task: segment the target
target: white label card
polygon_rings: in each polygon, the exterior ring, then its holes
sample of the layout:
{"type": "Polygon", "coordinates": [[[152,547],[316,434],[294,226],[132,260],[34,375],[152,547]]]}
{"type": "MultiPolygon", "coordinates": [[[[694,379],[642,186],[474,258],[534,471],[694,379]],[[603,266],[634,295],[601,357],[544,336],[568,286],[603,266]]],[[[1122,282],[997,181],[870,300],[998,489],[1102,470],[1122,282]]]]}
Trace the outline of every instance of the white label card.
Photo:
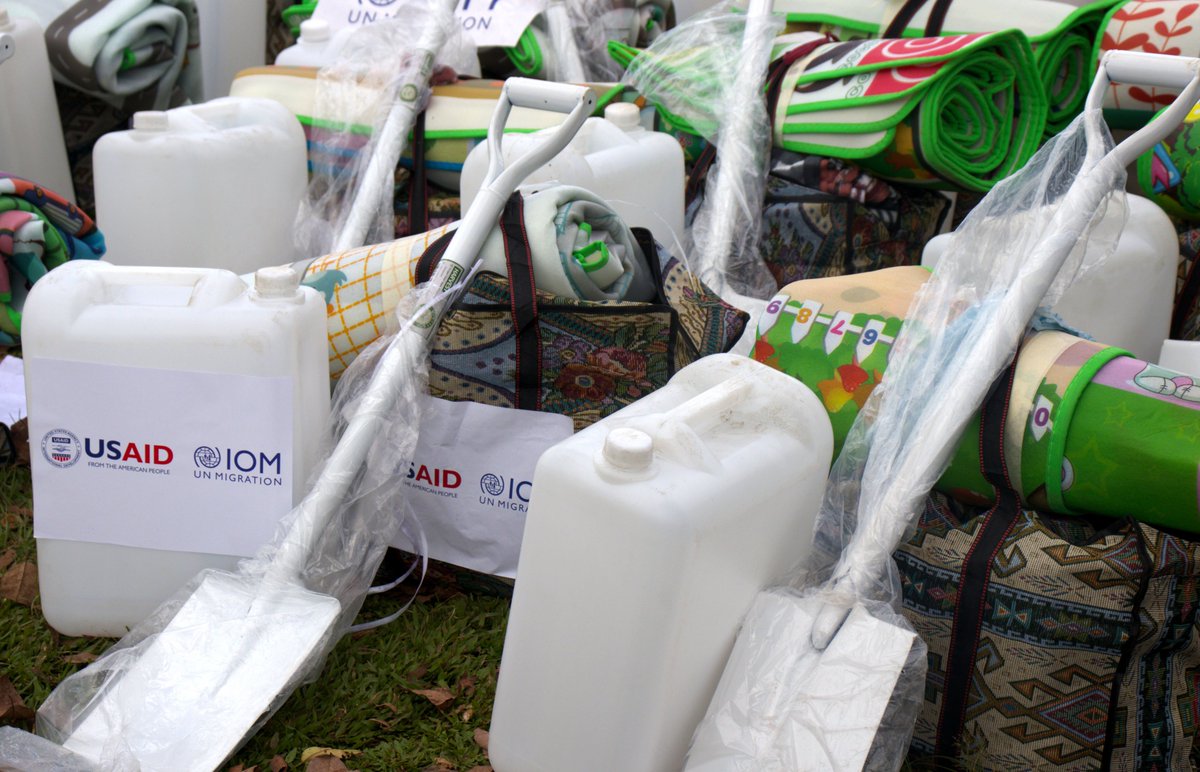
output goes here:
{"type": "Polygon", "coordinates": [[[121,545],[140,548],[240,556],[250,556],[273,535],[278,519],[291,509],[293,493],[292,379],[139,368],[38,358],[26,362],[35,401],[30,420],[30,449],[34,494],[34,537],[121,545]]]}
{"type": "MultiPolygon", "coordinates": [[[[419,526],[425,534],[430,557],[482,572],[515,578],[526,513],[532,491],[535,465],[545,449],[573,435],[573,423],[569,416],[430,398],[421,418],[420,438],[405,481],[419,526]]],[[[402,533],[394,545],[410,551],[414,547],[402,533]]]]}
{"type": "MultiPolygon", "coordinates": [[[[459,0],[455,14],[464,33],[469,36],[478,47],[508,47],[516,45],[522,33],[539,13],[545,10],[547,0],[459,0]]],[[[313,14],[313,18],[326,21],[334,31],[348,27],[357,27],[392,17],[407,0],[321,0],[313,14]]]]}

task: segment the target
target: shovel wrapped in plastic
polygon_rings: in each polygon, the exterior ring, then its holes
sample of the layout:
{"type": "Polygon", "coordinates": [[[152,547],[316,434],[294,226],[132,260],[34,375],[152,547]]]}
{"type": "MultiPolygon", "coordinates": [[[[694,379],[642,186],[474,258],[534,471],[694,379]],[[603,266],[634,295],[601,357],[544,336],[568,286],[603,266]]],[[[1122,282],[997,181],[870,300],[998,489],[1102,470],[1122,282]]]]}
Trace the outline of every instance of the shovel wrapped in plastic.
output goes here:
{"type": "MultiPolygon", "coordinates": [[[[918,293],[895,344],[886,379],[871,394],[833,467],[815,534],[815,559],[791,586],[764,593],[749,616],[689,757],[689,770],[894,769],[903,761],[924,689],[924,647],[898,612],[899,582],[891,554],[913,524],[930,489],[944,471],[962,431],[1013,354],[1038,306],[1051,306],[1083,267],[1097,271],[1114,248],[1119,228],[1097,229],[1107,205],[1123,205],[1124,167],[1180,120],[1200,94],[1200,61],[1126,55],[1105,58],[1089,98],[1090,109],[1040,151],[1023,170],[997,185],[954,235],[943,262],[918,293]],[[1097,105],[1112,78],[1186,87],[1180,99],[1157,121],[1113,150],[1097,105]]],[[[866,334],[843,329],[841,335],[866,334]]]]}

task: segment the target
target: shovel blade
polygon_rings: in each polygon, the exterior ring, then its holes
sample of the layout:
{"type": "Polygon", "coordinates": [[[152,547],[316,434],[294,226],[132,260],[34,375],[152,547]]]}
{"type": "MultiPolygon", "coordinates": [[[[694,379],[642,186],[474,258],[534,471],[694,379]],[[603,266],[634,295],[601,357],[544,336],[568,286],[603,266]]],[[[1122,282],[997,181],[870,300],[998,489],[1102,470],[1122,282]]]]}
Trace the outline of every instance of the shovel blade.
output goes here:
{"type": "Polygon", "coordinates": [[[765,590],[759,594],[746,618],[707,713],[698,729],[688,759],[687,772],[778,772],[789,770],[850,772],[863,769],[884,714],[916,639],[915,633],[872,617],[862,606],[856,605],[825,651],[811,645],[812,626],[825,603],[818,597],[765,590]]]}
{"type": "Polygon", "coordinates": [[[293,682],[333,629],[341,609],[337,600],[293,584],[265,585],[235,574],[210,571],[164,629],[132,654],[122,672],[112,674],[65,742],[64,747],[99,764],[132,757],[144,772],[160,770],[212,770],[228,759],[288,685],[293,682]]]}

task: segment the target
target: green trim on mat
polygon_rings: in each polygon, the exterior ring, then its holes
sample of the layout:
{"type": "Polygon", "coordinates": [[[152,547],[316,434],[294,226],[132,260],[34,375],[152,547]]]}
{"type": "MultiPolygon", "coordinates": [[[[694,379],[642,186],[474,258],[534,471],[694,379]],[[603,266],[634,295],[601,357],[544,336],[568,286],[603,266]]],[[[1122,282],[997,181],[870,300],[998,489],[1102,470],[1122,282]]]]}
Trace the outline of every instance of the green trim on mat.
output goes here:
{"type": "Polygon", "coordinates": [[[542,72],[544,65],[544,60],[541,49],[536,36],[533,32],[531,27],[525,27],[515,46],[504,48],[505,55],[522,75],[531,76],[542,72]]]}
{"type": "MultiPolygon", "coordinates": [[[[1114,359],[1124,356],[1133,356],[1127,351],[1114,346],[1101,350],[1088,359],[1073,378],[1065,391],[1054,419],[1056,426],[1069,427],[1074,412],[1082,395],[1100,369],[1114,359]]],[[[1047,451],[1047,463],[1045,473],[1045,488],[1048,503],[1052,511],[1070,514],[1077,514],[1066,505],[1062,485],[1062,471],[1068,432],[1064,431],[1052,431],[1047,451]]]]}

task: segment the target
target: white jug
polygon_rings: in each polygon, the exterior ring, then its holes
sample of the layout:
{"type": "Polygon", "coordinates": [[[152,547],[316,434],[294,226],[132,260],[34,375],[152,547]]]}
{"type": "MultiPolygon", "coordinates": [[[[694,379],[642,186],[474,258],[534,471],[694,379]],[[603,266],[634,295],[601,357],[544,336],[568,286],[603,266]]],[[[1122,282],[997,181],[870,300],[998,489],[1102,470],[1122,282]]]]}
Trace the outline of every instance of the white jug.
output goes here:
{"type": "Polygon", "coordinates": [[[274,64],[280,66],[324,67],[333,62],[348,36],[354,32],[354,28],[344,28],[334,33],[327,22],[317,19],[307,19],[300,24],[300,36],[295,44],[283,50],[277,55],[274,64]]]}
{"type": "Polygon", "coordinates": [[[231,97],[163,112],[135,113],[132,130],[105,134],[97,143],[93,154],[97,223],[106,236],[108,260],[123,265],[210,267],[246,273],[267,265],[287,263],[298,257],[293,241],[293,228],[298,206],[308,184],[305,134],[295,116],[274,100],[231,97]]]}
{"type": "MultiPolygon", "coordinates": [[[[549,162],[529,175],[525,184],[553,182],[586,188],[608,202],[628,226],[648,228],[656,239],[676,255],[680,254],[684,231],[684,158],[681,145],[668,134],[646,130],[641,126],[638,108],[633,104],[617,103],[607,106],[604,118],[589,118],[566,149],[549,162]]],[[[463,213],[468,212],[486,172],[489,158],[486,142],[472,149],[463,166],[461,188],[463,213]]],[[[543,133],[507,136],[504,145],[505,162],[509,163],[528,152],[530,145],[543,140],[543,133]]]]}
{"type": "Polygon", "coordinates": [[[13,49],[11,58],[0,60],[0,94],[4,95],[6,107],[0,111],[0,170],[14,174],[52,191],[71,201],[75,200],[72,177],[68,161],[43,30],[37,22],[28,18],[12,18],[5,9],[0,8],[0,32],[13,36],[13,49]]]}
{"type": "Polygon", "coordinates": [[[832,429],[818,398],[800,382],[749,359],[726,354],[703,358],[680,371],[666,386],[544,452],[536,467],[490,731],[489,758],[497,772],[654,772],[682,769],[690,740],[715,690],[742,618],[758,592],[807,555],[832,453],[832,429]]]}
{"type": "Polygon", "coordinates": [[[234,273],[219,270],[114,266],[100,261],[73,261],[50,272],[33,287],[24,307],[23,340],[32,453],[34,520],[42,608],[49,624],[66,635],[122,635],[203,568],[230,569],[272,537],[278,521],[303,495],[307,476],[317,462],[329,407],[324,299],[317,291],[298,286],[299,276],[289,268],[261,269],[252,290],[234,273]]]}
{"type": "MultiPolygon", "coordinates": [[[[1115,253],[1094,270],[1085,270],[1052,309],[1068,323],[1101,342],[1128,350],[1137,358],[1151,362],[1157,360],[1163,340],[1168,336],[1174,300],[1179,247],[1174,227],[1160,207],[1144,197],[1130,194],[1127,198],[1129,210],[1126,225],[1120,236],[1115,253]]],[[[949,243],[950,233],[929,240],[922,254],[922,265],[934,267],[949,243]]],[[[1119,210],[1109,209],[1105,218],[1121,216],[1119,210]]]]}

